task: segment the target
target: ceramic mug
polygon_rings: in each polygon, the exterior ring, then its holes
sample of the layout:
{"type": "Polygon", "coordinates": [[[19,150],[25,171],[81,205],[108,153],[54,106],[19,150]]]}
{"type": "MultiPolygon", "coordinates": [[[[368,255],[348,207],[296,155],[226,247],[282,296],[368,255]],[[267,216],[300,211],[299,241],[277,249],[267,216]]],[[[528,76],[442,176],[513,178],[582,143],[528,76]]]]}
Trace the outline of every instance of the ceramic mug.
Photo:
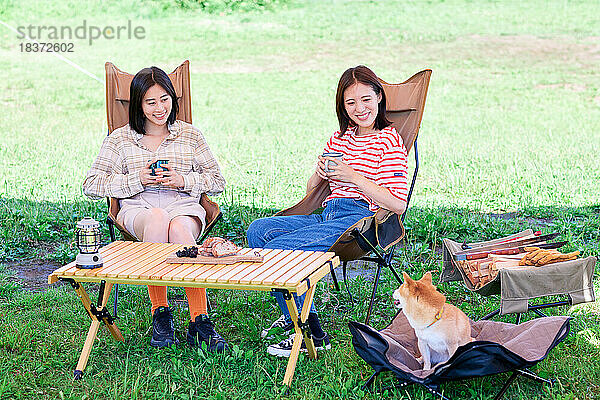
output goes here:
{"type": "MultiPolygon", "coordinates": [[[[341,162],[342,156],[343,158],[343,153],[339,152],[325,152],[321,155],[324,157],[334,158],[338,158],[341,162]]],[[[330,168],[331,165],[337,165],[336,161],[330,160],[326,160],[325,163],[325,172],[329,173],[333,172],[330,168]]]]}

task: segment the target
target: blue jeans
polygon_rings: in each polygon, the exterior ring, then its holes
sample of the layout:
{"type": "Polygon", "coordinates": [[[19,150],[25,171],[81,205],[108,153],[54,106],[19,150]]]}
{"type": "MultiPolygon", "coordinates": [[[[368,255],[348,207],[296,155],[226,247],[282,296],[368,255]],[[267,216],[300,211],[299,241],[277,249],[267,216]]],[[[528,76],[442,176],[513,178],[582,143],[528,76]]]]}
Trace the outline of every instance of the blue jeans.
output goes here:
{"type": "MultiPolygon", "coordinates": [[[[277,216],[257,219],[250,224],[247,233],[249,247],[291,250],[318,251],[327,251],[348,228],[363,218],[372,216],[374,212],[369,210],[368,203],[361,200],[344,198],[330,200],[321,214],[285,216],[277,216]]],[[[291,322],[290,314],[282,293],[272,292],[287,321],[291,322]]],[[[297,306],[300,312],[305,295],[299,297],[294,295],[297,306]]],[[[316,312],[316,307],[312,303],[310,312],[316,312]]]]}

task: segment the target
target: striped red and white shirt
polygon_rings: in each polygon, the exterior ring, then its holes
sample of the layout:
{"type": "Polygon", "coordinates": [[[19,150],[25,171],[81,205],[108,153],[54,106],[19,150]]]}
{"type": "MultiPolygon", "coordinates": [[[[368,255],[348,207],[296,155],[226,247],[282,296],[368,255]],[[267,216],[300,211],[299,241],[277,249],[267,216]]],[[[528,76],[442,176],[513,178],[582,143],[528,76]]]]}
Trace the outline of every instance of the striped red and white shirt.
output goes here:
{"type": "MultiPolygon", "coordinates": [[[[339,138],[339,131],[335,132],[325,146],[324,152],[339,152],[343,153],[342,161],[363,176],[380,186],[388,189],[393,196],[403,201],[407,200],[408,187],[407,174],[407,153],[401,137],[393,127],[389,126],[375,133],[357,136],[355,127],[348,129],[343,136],[339,138]]],[[[331,193],[323,202],[323,206],[330,200],[336,198],[353,198],[368,201],[370,211],[377,211],[380,207],[355,187],[331,178],[329,182],[331,193]]]]}

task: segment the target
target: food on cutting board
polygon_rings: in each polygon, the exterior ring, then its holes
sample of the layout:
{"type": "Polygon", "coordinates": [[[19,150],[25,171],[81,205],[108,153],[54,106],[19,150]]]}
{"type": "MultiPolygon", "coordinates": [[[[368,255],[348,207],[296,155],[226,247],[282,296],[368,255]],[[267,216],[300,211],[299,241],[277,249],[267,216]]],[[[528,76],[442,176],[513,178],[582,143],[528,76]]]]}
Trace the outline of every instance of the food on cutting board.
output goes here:
{"type": "Polygon", "coordinates": [[[200,247],[193,246],[189,247],[184,247],[183,249],[176,252],[177,257],[183,257],[196,258],[198,255],[212,257],[223,257],[235,255],[238,253],[241,248],[236,245],[232,242],[223,238],[217,237],[209,237],[204,241],[200,247]]]}

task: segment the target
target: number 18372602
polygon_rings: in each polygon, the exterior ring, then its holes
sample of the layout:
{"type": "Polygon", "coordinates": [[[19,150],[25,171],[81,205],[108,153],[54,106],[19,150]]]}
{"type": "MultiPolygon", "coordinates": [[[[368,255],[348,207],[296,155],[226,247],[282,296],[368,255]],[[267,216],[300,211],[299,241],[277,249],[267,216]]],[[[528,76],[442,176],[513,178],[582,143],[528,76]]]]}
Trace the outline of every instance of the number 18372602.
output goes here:
{"type": "Polygon", "coordinates": [[[37,53],[46,52],[56,52],[54,53],[62,52],[64,53],[69,52],[73,52],[74,47],[74,43],[56,43],[37,42],[33,43],[20,43],[20,48],[21,52],[33,52],[37,53]]]}

